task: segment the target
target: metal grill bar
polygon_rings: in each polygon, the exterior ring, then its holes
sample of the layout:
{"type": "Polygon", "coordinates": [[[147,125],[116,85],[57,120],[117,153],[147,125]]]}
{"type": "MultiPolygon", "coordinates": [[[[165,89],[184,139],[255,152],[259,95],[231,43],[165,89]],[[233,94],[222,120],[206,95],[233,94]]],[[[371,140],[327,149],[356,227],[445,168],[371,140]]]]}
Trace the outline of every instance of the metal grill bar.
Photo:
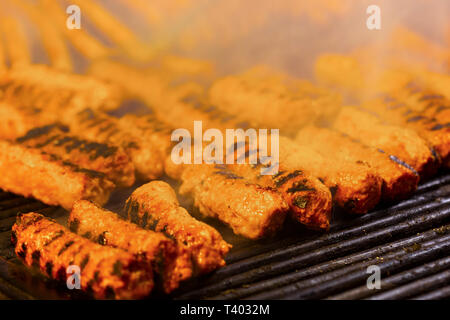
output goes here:
{"type": "Polygon", "coordinates": [[[426,204],[367,224],[332,234],[323,237],[325,241],[321,242],[327,244],[327,240],[331,238],[331,245],[323,246],[316,243],[321,241],[313,241],[299,245],[289,252],[297,253],[297,256],[292,255],[287,258],[284,256],[277,262],[270,263],[264,266],[234,275],[218,282],[213,276],[214,283],[209,286],[184,294],[179,298],[198,298],[211,295],[227,289],[236,287],[248,283],[255,282],[264,278],[277,275],[332,259],[344,254],[366,247],[370,245],[375,245],[388,240],[402,233],[408,233],[417,232],[450,218],[450,205],[433,201],[426,204]],[[343,234],[352,234],[353,238],[346,240],[342,240],[336,245],[336,241],[344,238],[343,234]],[[377,227],[382,227],[388,224],[390,226],[368,233],[377,227]],[[430,214],[426,212],[430,210],[435,210],[430,214]],[[315,246],[311,246],[310,243],[315,243],[315,246]]]}
{"type": "MultiPolygon", "coordinates": [[[[409,270],[405,271],[393,276],[381,280],[381,290],[389,290],[415,280],[435,273],[446,269],[450,269],[450,257],[445,257],[445,258],[437,260],[409,270]]],[[[367,286],[361,286],[361,287],[333,296],[329,297],[328,299],[342,300],[355,299],[360,299],[365,298],[369,296],[374,293],[373,290],[368,289],[367,286]]]]}
{"type": "Polygon", "coordinates": [[[436,300],[448,298],[450,297],[450,286],[446,286],[438,290],[423,294],[416,297],[412,298],[412,300],[436,300]]]}
{"type": "Polygon", "coordinates": [[[448,254],[450,251],[450,236],[446,236],[444,241],[437,243],[433,241],[424,244],[421,249],[411,253],[405,253],[403,249],[382,257],[383,263],[376,259],[361,265],[351,267],[344,275],[334,279],[335,275],[332,273],[303,281],[268,293],[250,297],[248,298],[257,299],[319,299],[324,298],[340,290],[364,283],[368,276],[365,266],[377,264],[380,268],[383,275],[390,273],[396,272],[406,267],[425,262],[435,258],[442,254],[448,254]]]}
{"type": "Polygon", "coordinates": [[[435,288],[443,285],[441,284],[448,284],[450,281],[450,270],[446,270],[439,273],[413,282],[396,289],[370,297],[369,300],[378,299],[402,299],[411,297],[414,294],[422,293],[435,288]]]}
{"type": "MultiPolygon", "coordinates": [[[[450,175],[444,175],[421,185],[413,197],[395,205],[379,209],[363,216],[351,217],[335,212],[334,222],[328,234],[318,234],[300,227],[287,229],[285,234],[272,239],[255,242],[243,241],[234,247],[227,258],[227,266],[212,274],[186,282],[171,296],[176,299],[196,298],[219,299],[299,299],[323,298],[334,299],[391,298],[437,299],[450,296],[449,282],[450,260],[450,175]],[[382,270],[382,290],[373,292],[365,286],[367,266],[376,263],[382,270]]],[[[63,210],[50,207],[32,199],[26,199],[0,191],[0,298],[27,299],[39,298],[50,299],[84,298],[78,293],[68,292],[55,283],[27,268],[16,258],[10,243],[10,229],[18,212],[39,211],[64,223],[68,214],[63,210]]]]}
{"type": "MultiPolygon", "coordinates": [[[[230,293],[215,296],[214,299],[237,299],[256,294],[256,293],[271,290],[281,286],[290,284],[296,281],[321,274],[327,273],[346,266],[362,261],[375,258],[399,248],[403,249],[412,246],[417,243],[424,242],[436,238],[438,235],[436,231],[432,230],[397,241],[379,246],[362,252],[354,254],[335,260],[317,265],[291,273],[271,279],[253,284],[252,286],[245,288],[240,288],[230,293]]],[[[450,231],[450,225],[447,224],[445,233],[450,231]]],[[[450,258],[449,260],[449,267],[450,265],[450,258]]]]}

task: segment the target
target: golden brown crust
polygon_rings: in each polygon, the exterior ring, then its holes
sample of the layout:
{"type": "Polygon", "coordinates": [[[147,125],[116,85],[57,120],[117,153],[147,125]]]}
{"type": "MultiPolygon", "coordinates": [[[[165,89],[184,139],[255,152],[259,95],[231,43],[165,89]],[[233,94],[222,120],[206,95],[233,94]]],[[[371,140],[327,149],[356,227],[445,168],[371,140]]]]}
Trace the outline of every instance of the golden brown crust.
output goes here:
{"type": "Polygon", "coordinates": [[[91,77],[83,75],[79,75],[58,71],[44,65],[30,65],[11,69],[0,78],[0,89],[3,100],[19,106],[33,107],[58,114],[64,110],[72,112],[80,111],[88,107],[97,110],[112,110],[117,108],[122,99],[122,93],[120,88],[103,82],[91,77]]]}
{"type": "Polygon", "coordinates": [[[373,170],[383,179],[382,192],[382,199],[390,201],[403,199],[416,190],[419,178],[415,173],[390,159],[388,155],[380,152],[374,148],[369,147],[364,145],[360,142],[332,129],[320,128],[313,126],[309,126],[298,132],[296,140],[302,144],[306,144],[324,156],[332,155],[333,159],[337,161],[346,161],[361,164],[369,170],[373,170]]]}
{"type": "Polygon", "coordinates": [[[280,145],[280,171],[287,171],[300,170],[307,174],[316,177],[332,190],[334,202],[339,206],[350,212],[359,214],[364,213],[371,209],[379,202],[381,195],[382,180],[376,173],[368,171],[362,164],[354,163],[347,161],[337,161],[331,158],[323,156],[307,145],[301,145],[288,138],[280,137],[279,147],[280,145]]]}
{"type": "Polygon", "coordinates": [[[91,141],[82,139],[74,135],[70,135],[65,128],[56,124],[52,124],[46,126],[34,128],[15,141],[26,147],[36,148],[44,152],[58,156],[64,161],[69,161],[83,168],[103,173],[112,182],[119,186],[130,186],[134,184],[135,180],[134,167],[129,157],[122,148],[104,143],[98,143],[91,141]]]}
{"type": "Polygon", "coordinates": [[[337,113],[341,100],[340,96],[322,88],[316,87],[307,81],[291,78],[284,74],[264,67],[257,67],[235,76],[227,76],[214,82],[209,91],[209,96],[211,103],[220,109],[237,116],[240,121],[254,121],[260,126],[271,128],[279,128],[283,134],[289,135],[293,134],[304,125],[315,121],[321,118],[327,118],[337,113]]]}
{"type": "Polygon", "coordinates": [[[148,180],[154,179],[162,176],[163,172],[164,157],[161,154],[161,143],[165,143],[165,139],[158,144],[154,143],[157,139],[153,139],[148,130],[144,132],[138,128],[136,128],[127,120],[120,120],[100,112],[96,112],[90,109],[86,109],[81,112],[73,114],[68,114],[64,117],[63,122],[70,127],[71,132],[83,138],[101,143],[105,143],[122,147],[129,155],[135,167],[136,172],[141,179],[148,180]]]}
{"type": "Polygon", "coordinates": [[[231,227],[235,233],[251,239],[256,239],[273,235],[282,227],[288,207],[280,193],[271,188],[252,183],[234,174],[230,171],[211,165],[188,165],[181,175],[182,184],[179,191],[182,194],[189,194],[194,198],[194,203],[204,215],[217,218],[231,227]]]}
{"type": "Polygon", "coordinates": [[[426,142],[416,132],[409,129],[384,123],[374,115],[363,111],[355,107],[343,107],[334,122],[334,128],[356,139],[363,139],[363,142],[371,146],[382,150],[386,153],[397,158],[411,167],[420,175],[421,179],[425,179],[436,173],[439,163],[433,156],[431,151],[426,142]]]}
{"type": "Polygon", "coordinates": [[[83,236],[95,242],[105,245],[120,248],[134,254],[142,257],[152,265],[153,269],[161,278],[164,291],[169,293],[178,287],[180,282],[189,278],[192,274],[192,263],[189,255],[184,245],[176,243],[161,233],[143,229],[132,223],[122,219],[116,214],[110,211],[103,209],[89,201],[82,200],[76,202],[69,216],[69,224],[71,231],[83,236]]]}
{"type": "Polygon", "coordinates": [[[276,190],[282,195],[285,202],[289,205],[291,217],[297,221],[312,229],[329,229],[332,209],[332,197],[329,189],[316,178],[306,174],[300,170],[286,171],[281,171],[274,175],[261,175],[262,165],[251,166],[247,165],[234,164],[222,166],[225,168],[253,183],[276,190]]]}
{"type": "Polygon", "coordinates": [[[212,227],[195,219],[183,208],[179,205],[174,191],[167,183],[160,181],[153,181],[135,190],[127,201],[125,210],[130,220],[147,229],[161,232],[185,245],[191,253],[194,262],[200,273],[206,273],[225,265],[224,257],[229,250],[231,246],[223,240],[219,232],[212,227]]]}
{"type": "Polygon", "coordinates": [[[104,247],[94,243],[75,234],[53,221],[37,213],[28,213],[18,217],[16,224],[12,227],[12,240],[15,245],[15,253],[29,266],[36,266],[46,275],[57,280],[66,281],[67,277],[66,271],[69,266],[74,265],[80,267],[80,284],[82,290],[93,293],[94,297],[101,299],[109,298],[124,299],[134,299],[146,297],[151,291],[154,285],[152,271],[148,263],[139,260],[131,254],[119,249],[104,247]]]}
{"type": "Polygon", "coordinates": [[[103,174],[98,172],[81,168],[68,162],[63,161],[56,156],[44,153],[39,150],[30,148],[4,141],[0,141],[0,165],[2,174],[0,176],[0,187],[4,190],[8,191],[28,197],[33,197],[49,205],[60,205],[67,209],[71,209],[75,201],[82,199],[92,200],[102,204],[106,203],[115,185],[105,178],[103,174]]]}
{"type": "Polygon", "coordinates": [[[393,97],[388,95],[368,101],[363,104],[364,107],[376,113],[386,121],[390,123],[409,128],[417,132],[421,137],[427,141],[429,145],[439,156],[443,166],[449,168],[450,164],[450,103],[441,96],[431,92],[427,94],[423,93],[413,105],[428,103],[424,110],[418,111],[393,97]]]}

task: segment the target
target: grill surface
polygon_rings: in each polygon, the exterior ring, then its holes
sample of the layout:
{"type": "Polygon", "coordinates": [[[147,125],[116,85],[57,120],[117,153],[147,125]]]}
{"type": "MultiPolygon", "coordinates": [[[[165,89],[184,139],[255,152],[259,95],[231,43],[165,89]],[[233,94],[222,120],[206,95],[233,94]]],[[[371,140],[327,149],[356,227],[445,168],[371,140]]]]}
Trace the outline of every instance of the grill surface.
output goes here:
{"type": "MultiPolygon", "coordinates": [[[[287,223],[281,234],[272,239],[255,242],[235,237],[228,228],[211,221],[234,246],[227,258],[227,266],[210,275],[188,281],[171,297],[177,299],[382,299],[440,299],[450,297],[450,174],[446,173],[420,186],[415,195],[409,199],[389,207],[385,206],[363,216],[349,217],[338,212],[334,213],[334,222],[329,233],[325,234],[309,231],[297,225],[287,223]],[[381,272],[381,290],[369,290],[366,286],[368,265],[379,265],[381,272]]],[[[86,298],[82,293],[71,291],[27,268],[16,258],[10,243],[11,227],[18,212],[38,211],[64,224],[68,214],[62,209],[49,207],[39,202],[0,192],[0,299],[53,299],[86,298]]],[[[107,205],[109,209],[117,210],[131,189],[113,197],[115,201],[107,205]]]]}

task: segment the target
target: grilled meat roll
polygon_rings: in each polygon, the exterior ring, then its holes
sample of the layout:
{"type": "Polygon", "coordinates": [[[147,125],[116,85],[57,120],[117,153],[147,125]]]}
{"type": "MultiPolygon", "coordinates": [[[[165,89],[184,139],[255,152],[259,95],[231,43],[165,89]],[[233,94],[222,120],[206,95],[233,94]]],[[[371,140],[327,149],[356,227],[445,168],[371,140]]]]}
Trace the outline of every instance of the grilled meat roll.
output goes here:
{"type": "Polygon", "coordinates": [[[213,217],[218,219],[231,227],[235,233],[251,239],[256,239],[272,235],[281,228],[289,207],[279,192],[272,188],[252,183],[228,170],[212,165],[205,164],[201,165],[187,165],[180,176],[181,186],[179,190],[180,194],[190,194],[194,200],[194,204],[203,215],[213,217]]]}
{"type": "MultiPolygon", "coordinates": [[[[348,162],[336,162],[322,156],[307,146],[302,146],[300,149],[293,140],[286,137],[280,137],[279,141],[280,149],[280,170],[287,172],[290,171],[300,171],[312,176],[323,178],[323,180],[328,187],[337,190],[334,198],[337,204],[351,211],[358,213],[365,213],[376,205],[380,199],[381,191],[381,179],[376,174],[361,172],[365,169],[357,164],[352,164],[348,162]],[[289,166],[285,165],[285,162],[289,162],[289,166]]],[[[177,120],[180,118],[189,118],[193,109],[202,116],[203,125],[208,126],[208,124],[216,123],[220,117],[212,116],[212,114],[219,115],[224,112],[213,106],[209,112],[195,106],[203,106],[201,99],[198,95],[192,95],[187,91],[183,93],[183,89],[179,89],[179,92],[172,93],[185,102],[179,104],[177,110],[179,117],[174,117],[170,119],[176,125],[181,125],[187,119],[177,120]]],[[[169,176],[176,178],[180,176],[184,166],[174,166],[168,158],[165,163],[165,169],[169,176]]],[[[243,128],[247,124],[233,122],[233,118],[227,118],[226,124],[232,127],[243,128]]],[[[223,124],[217,128],[223,129],[223,124]]],[[[327,202],[321,202],[322,205],[327,202]]]]}
{"type": "Polygon", "coordinates": [[[383,180],[382,189],[382,200],[389,201],[403,199],[416,190],[419,179],[418,175],[405,167],[390,159],[388,155],[379,151],[372,147],[369,147],[354,139],[337,131],[331,129],[308,126],[297,133],[296,141],[302,144],[306,144],[324,156],[333,155],[333,159],[340,161],[347,161],[364,165],[367,169],[375,171],[383,180]]]}
{"type": "Polygon", "coordinates": [[[229,170],[238,176],[242,177],[246,180],[264,187],[272,188],[280,193],[290,209],[290,214],[293,219],[312,229],[328,229],[330,225],[331,214],[332,210],[332,197],[329,189],[316,178],[299,170],[287,171],[281,171],[274,175],[262,175],[263,165],[249,165],[235,164],[233,165],[217,165],[216,167],[225,171],[229,170]]]}
{"type": "Polygon", "coordinates": [[[161,154],[162,150],[160,146],[170,142],[170,138],[166,140],[162,139],[158,140],[153,138],[152,132],[141,130],[125,120],[121,121],[119,119],[112,117],[100,112],[96,112],[90,109],[86,109],[81,112],[71,115],[65,115],[63,122],[69,127],[72,133],[85,139],[122,147],[129,155],[134,165],[137,174],[141,179],[150,180],[162,176],[165,155],[161,154]]]}
{"type": "Polygon", "coordinates": [[[45,153],[37,149],[24,147],[24,146],[0,140],[0,170],[2,173],[0,176],[0,188],[27,197],[33,197],[49,205],[60,205],[67,209],[71,209],[75,201],[82,199],[92,200],[102,204],[106,203],[113,188],[114,184],[105,178],[103,173],[82,168],[61,159],[57,156],[45,153]]]}
{"type": "Polygon", "coordinates": [[[104,209],[89,201],[82,200],[76,202],[69,216],[69,224],[71,231],[83,236],[95,242],[105,245],[120,248],[134,254],[139,255],[151,263],[153,269],[161,279],[163,288],[166,293],[169,293],[178,287],[180,282],[192,276],[192,265],[191,258],[185,246],[177,243],[170,239],[162,233],[143,229],[134,224],[124,220],[114,213],[104,209]]]}
{"type": "Polygon", "coordinates": [[[417,132],[434,150],[442,161],[442,165],[446,167],[450,166],[449,154],[450,102],[446,96],[445,77],[438,74],[423,72],[413,72],[402,70],[378,70],[373,74],[373,66],[368,67],[359,63],[357,59],[348,56],[334,55],[323,55],[316,62],[316,74],[320,82],[328,86],[336,89],[355,99],[359,100],[364,108],[369,110],[387,123],[404,127],[417,132]]]}
{"type": "Polygon", "coordinates": [[[24,136],[17,138],[17,142],[27,147],[36,148],[50,154],[58,155],[62,160],[71,162],[83,168],[103,173],[111,181],[120,186],[129,186],[133,185],[135,181],[134,166],[129,157],[122,148],[104,143],[98,143],[81,139],[66,132],[68,129],[57,124],[52,124],[46,126],[35,128],[29,131],[24,136]]]}
{"type": "MultiPolygon", "coordinates": [[[[435,106],[433,111],[429,108],[422,111],[416,111],[408,105],[389,95],[383,96],[363,103],[363,107],[375,113],[385,121],[393,124],[406,127],[415,131],[422,137],[437,154],[442,162],[442,166],[450,168],[450,104],[446,105],[442,99],[442,104],[435,105],[435,101],[431,104],[435,106]]],[[[423,101],[437,99],[430,95],[428,100],[427,96],[422,96],[423,101]]]]}
{"type": "Polygon", "coordinates": [[[92,293],[95,298],[103,299],[107,298],[124,299],[134,299],[146,297],[151,291],[154,285],[152,272],[150,265],[129,253],[119,249],[101,246],[75,234],[57,223],[37,213],[30,213],[17,216],[17,220],[12,229],[12,241],[15,246],[15,253],[29,266],[37,266],[43,274],[57,280],[67,281],[67,268],[72,265],[80,267],[80,284],[82,290],[92,293]]]}
{"type": "Polygon", "coordinates": [[[415,132],[409,129],[384,123],[374,115],[363,111],[355,107],[343,107],[334,122],[333,127],[338,130],[356,139],[364,138],[363,142],[371,146],[379,149],[388,154],[397,158],[399,162],[404,164],[415,171],[420,175],[421,179],[425,179],[431,176],[436,172],[439,165],[438,161],[433,155],[426,142],[415,132]]]}
{"type": "Polygon", "coordinates": [[[122,93],[120,88],[103,82],[91,77],[58,71],[43,65],[30,65],[11,69],[2,76],[0,80],[0,90],[3,100],[9,102],[14,105],[30,107],[41,109],[58,114],[63,110],[73,112],[80,111],[88,107],[97,110],[112,110],[118,107],[122,99],[122,93]]]}
{"type": "Polygon", "coordinates": [[[279,147],[280,171],[286,171],[301,170],[301,171],[318,178],[331,190],[334,202],[339,206],[352,213],[360,214],[365,213],[376,205],[380,201],[382,181],[379,175],[375,172],[371,172],[362,164],[345,160],[331,159],[327,156],[323,156],[308,145],[302,145],[297,143],[291,139],[284,137],[279,137],[279,147]]]}
{"type": "Polygon", "coordinates": [[[207,273],[217,268],[225,265],[224,257],[229,250],[231,246],[223,240],[220,234],[212,227],[195,219],[182,207],[179,204],[174,191],[167,183],[160,181],[153,181],[135,190],[126,202],[125,211],[128,219],[142,227],[148,229],[163,233],[169,237],[185,245],[192,256],[192,258],[199,273],[207,273]]]}
{"type": "Polygon", "coordinates": [[[341,100],[340,96],[327,90],[319,88],[304,80],[293,79],[282,73],[262,67],[257,67],[235,76],[228,76],[215,81],[209,91],[209,97],[212,104],[220,109],[236,116],[242,121],[253,120],[261,126],[269,128],[280,128],[283,134],[290,135],[295,134],[297,130],[306,124],[324,118],[328,118],[337,113],[341,100]]]}

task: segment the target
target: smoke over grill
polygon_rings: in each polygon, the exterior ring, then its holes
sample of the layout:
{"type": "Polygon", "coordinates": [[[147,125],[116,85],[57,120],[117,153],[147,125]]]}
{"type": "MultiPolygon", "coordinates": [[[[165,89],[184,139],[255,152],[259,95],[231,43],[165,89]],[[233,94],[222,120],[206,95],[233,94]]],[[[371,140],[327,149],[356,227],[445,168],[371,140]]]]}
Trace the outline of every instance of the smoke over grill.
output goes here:
{"type": "Polygon", "coordinates": [[[450,200],[450,50],[449,2],[445,0],[427,1],[378,1],[382,29],[370,31],[366,24],[371,13],[366,11],[373,2],[352,0],[288,1],[253,0],[247,1],[136,0],[92,1],[15,0],[0,3],[0,166],[4,174],[0,174],[0,299],[65,299],[141,297],[153,290],[151,297],[178,299],[434,299],[449,298],[450,200]],[[64,269],[75,261],[91,271],[94,259],[76,247],[87,238],[95,249],[106,253],[113,247],[140,254],[121,261],[108,261],[115,268],[105,277],[117,286],[127,272],[135,272],[147,280],[148,292],[138,293],[136,288],[101,287],[98,273],[90,272],[91,280],[78,292],[68,291],[64,285],[64,269]],[[48,217],[69,228],[40,237],[56,237],[44,245],[29,235],[28,223],[43,221],[48,217]],[[381,273],[381,290],[372,290],[367,286],[368,268],[376,266],[381,273]],[[81,9],[81,29],[68,29],[69,4],[81,9]],[[166,239],[143,249],[130,234],[121,235],[120,230],[134,230],[144,239],[166,239]],[[78,217],[67,224],[73,206],[78,206],[78,217]],[[92,225],[83,210],[89,210],[98,224],[92,225]],[[137,267],[147,258],[152,270],[137,267]],[[60,231],[72,240],[62,242],[60,231]]]}

